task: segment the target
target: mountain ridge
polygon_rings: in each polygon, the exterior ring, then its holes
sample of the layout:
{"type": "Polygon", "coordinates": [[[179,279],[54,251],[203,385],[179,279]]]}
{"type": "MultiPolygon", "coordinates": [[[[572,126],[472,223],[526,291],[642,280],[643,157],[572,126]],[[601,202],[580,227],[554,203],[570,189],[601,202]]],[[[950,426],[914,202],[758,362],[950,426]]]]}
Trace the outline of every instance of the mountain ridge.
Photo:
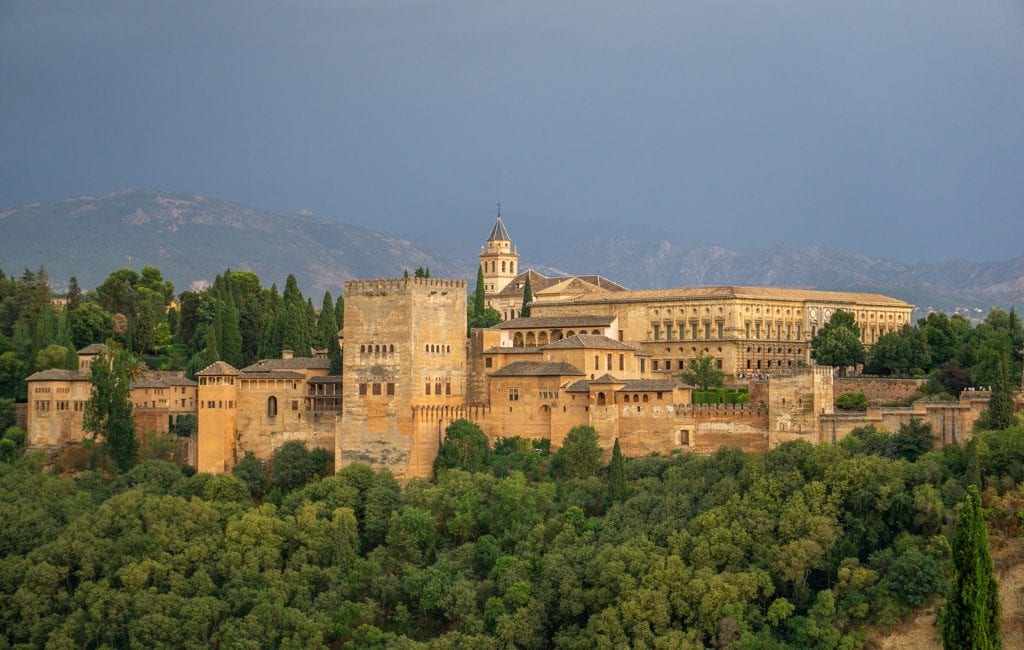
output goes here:
{"type": "MultiPolygon", "coordinates": [[[[304,290],[338,292],[345,278],[399,276],[402,270],[427,265],[435,274],[474,280],[478,247],[487,233],[475,230],[487,220],[454,211],[448,218],[424,219],[410,238],[383,233],[302,210],[298,212],[265,211],[237,202],[181,192],[126,189],[98,196],[85,196],[0,210],[0,266],[9,271],[45,264],[57,282],[75,273],[84,286],[95,286],[111,271],[122,266],[156,265],[181,289],[210,279],[227,267],[255,271],[266,281],[282,282],[288,273],[295,273],[304,290]]],[[[694,243],[692,237],[646,228],[626,222],[591,223],[543,217],[505,215],[513,237],[523,256],[520,266],[551,274],[599,273],[632,288],[728,284],[866,291],[890,294],[916,304],[920,308],[973,313],[993,305],[1024,305],[1024,256],[1002,261],[973,262],[965,259],[906,263],[827,246],[797,247],[782,243],[757,250],[735,250],[716,244],[694,243]]]]}

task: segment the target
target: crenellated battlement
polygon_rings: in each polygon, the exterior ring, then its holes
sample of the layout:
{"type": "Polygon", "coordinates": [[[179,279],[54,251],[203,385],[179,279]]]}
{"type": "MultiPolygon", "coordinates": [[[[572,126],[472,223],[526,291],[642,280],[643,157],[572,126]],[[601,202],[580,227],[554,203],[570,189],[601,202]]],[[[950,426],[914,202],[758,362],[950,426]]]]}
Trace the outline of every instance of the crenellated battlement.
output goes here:
{"type": "Polygon", "coordinates": [[[344,284],[344,292],[346,296],[355,295],[380,295],[396,291],[406,291],[413,287],[419,287],[445,289],[461,289],[465,291],[468,285],[466,280],[431,278],[405,277],[401,278],[388,278],[347,280],[344,284]]]}
{"type": "Polygon", "coordinates": [[[413,421],[422,422],[433,422],[439,419],[445,420],[466,419],[479,423],[491,414],[491,406],[440,405],[428,405],[424,406],[412,406],[413,421]]]}
{"type": "Polygon", "coordinates": [[[768,413],[768,409],[763,403],[749,403],[745,404],[697,404],[675,405],[676,416],[682,417],[707,418],[720,417],[743,418],[764,418],[768,413]]]}

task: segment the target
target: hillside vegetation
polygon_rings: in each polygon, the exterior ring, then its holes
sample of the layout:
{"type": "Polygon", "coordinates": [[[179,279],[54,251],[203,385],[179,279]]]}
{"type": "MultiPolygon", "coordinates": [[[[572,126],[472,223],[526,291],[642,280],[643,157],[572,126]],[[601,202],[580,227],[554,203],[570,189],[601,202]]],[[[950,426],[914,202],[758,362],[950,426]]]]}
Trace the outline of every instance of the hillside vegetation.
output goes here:
{"type": "Polygon", "coordinates": [[[414,480],[403,489],[387,472],[352,464],[334,475],[296,442],[284,446],[268,467],[248,456],[234,475],[185,475],[171,464],[151,459],[112,479],[98,469],[67,477],[43,474],[30,458],[0,467],[0,646],[96,647],[591,648],[863,648],[875,626],[889,629],[946,592],[952,527],[970,479],[980,475],[993,535],[1016,535],[1024,498],[1024,427],[982,434],[979,443],[904,457],[867,454],[857,438],[835,446],[788,443],[762,456],[725,448],[708,457],[685,454],[624,460],[616,453],[609,468],[602,465],[593,430],[575,429],[558,453],[522,439],[503,440],[491,448],[476,427],[463,421],[449,430],[434,480],[414,480]]]}

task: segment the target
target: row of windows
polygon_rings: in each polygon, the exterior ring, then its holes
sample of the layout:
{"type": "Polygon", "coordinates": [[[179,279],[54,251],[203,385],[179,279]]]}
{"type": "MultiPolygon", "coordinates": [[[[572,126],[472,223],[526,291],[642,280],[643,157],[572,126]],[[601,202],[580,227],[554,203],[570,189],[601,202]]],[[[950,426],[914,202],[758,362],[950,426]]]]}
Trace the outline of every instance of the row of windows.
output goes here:
{"type": "MultiPolygon", "coordinates": [[[[784,353],[783,348],[779,347],[777,348],[768,347],[763,350],[769,354],[777,353],[780,354],[784,353]]],[[[786,349],[785,350],[785,354],[793,354],[795,349],[791,347],[786,349]]],[[[762,348],[757,346],[756,351],[758,354],[762,353],[762,348]]],[[[747,346],[746,351],[748,354],[752,352],[752,348],[747,346]]],[[[801,352],[799,348],[797,348],[795,353],[800,354],[801,352]]]]}
{"type": "Polygon", "coordinates": [[[451,354],[451,345],[431,344],[425,344],[425,352],[429,354],[451,354]]]}
{"type": "Polygon", "coordinates": [[[212,409],[235,408],[235,403],[232,399],[227,401],[221,400],[208,400],[206,401],[198,401],[199,408],[212,409]]]}
{"type": "Polygon", "coordinates": [[[370,384],[364,383],[358,384],[359,396],[366,396],[369,392],[373,395],[382,395],[382,386],[388,396],[395,396],[395,383],[387,383],[382,385],[382,383],[374,383],[370,384]]]}
{"type": "Polygon", "coordinates": [[[234,385],[235,381],[234,377],[214,376],[206,377],[208,376],[200,376],[199,381],[200,385],[234,385]]]}
{"type": "MultiPolygon", "coordinates": [[[[433,383],[433,395],[441,395],[442,385],[441,383],[433,383]]],[[[444,394],[450,396],[451,394],[451,383],[444,383],[444,394]]],[[[431,391],[432,385],[429,383],[425,383],[425,395],[432,395],[431,391]]]]}
{"type": "MultiPolygon", "coordinates": [[[[55,402],[57,411],[67,411],[73,408],[74,412],[81,412],[85,410],[86,401],[80,401],[59,400],[55,402]]],[[[34,407],[37,412],[48,412],[52,410],[54,402],[46,400],[38,400],[34,402],[34,407]]]]}
{"type": "MultiPolygon", "coordinates": [[[[515,261],[508,261],[507,263],[503,260],[501,263],[501,272],[508,272],[515,273],[515,261]]],[[[491,260],[490,263],[490,273],[496,273],[497,266],[496,265],[496,261],[491,260]]],[[[484,266],[484,270],[486,273],[488,263],[486,260],[483,264],[484,266]]]]}
{"type": "Polygon", "coordinates": [[[371,345],[360,345],[360,354],[390,355],[395,353],[395,344],[385,344],[383,345],[377,344],[371,345]]]}
{"type": "MultiPolygon", "coordinates": [[[[695,321],[688,324],[690,329],[683,323],[666,322],[662,323],[652,323],[652,340],[662,340],[662,334],[664,331],[664,340],[684,340],[688,339],[696,340],[701,338],[706,339],[712,338],[712,323],[708,322],[699,323],[695,321]]],[[[719,320],[714,323],[714,330],[718,339],[724,338],[724,321],[719,320]]]]}
{"type": "Polygon", "coordinates": [[[34,390],[35,393],[39,394],[43,394],[50,393],[52,389],[48,386],[37,386],[34,390]]]}
{"type": "Polygon", "coordinates": [[[543,400],[553,400],[551,399],[558,400],[558,391],[551,391],[541,390],[540,393],[540,398],[543,400]]]}
{"type": "MultiPolygon", "coordinates": [[[[609,371],[613,370],[613,354],[607,354],[605,358],[605,364],[604,362],[605,370],[609,371]]],[[[618,354],[618,370],[624,371],[624,354],[618,354]]],[[[600,370],[601,360],[600,355],[594,355],[594,370],[600,370]]]]}

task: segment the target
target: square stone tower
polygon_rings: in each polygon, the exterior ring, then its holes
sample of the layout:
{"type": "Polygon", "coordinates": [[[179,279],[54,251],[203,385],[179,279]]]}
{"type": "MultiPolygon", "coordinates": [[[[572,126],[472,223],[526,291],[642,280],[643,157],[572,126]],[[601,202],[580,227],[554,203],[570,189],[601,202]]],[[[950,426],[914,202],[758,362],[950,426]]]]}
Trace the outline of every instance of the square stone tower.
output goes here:
{"type": "Polygon", "coordinates": [[[820,416],[832,414],[834,410],[833,389],[833,368],[829,366],[814,366],[786,370],[773,374],[768,383],[769,448],[774,448],[787,441],[803,439],[812,444],[822,443],[820,416]]]}
{"type": "Polygon", "coordinates": [[[345,282],[345,311],[342,415],[336,440],[336,468],[358,461],[388,469],[401,480],[430,475],[438,447],[437,434],[416,436],[413,415],[413,407],[456,407],[465,405],[466,383],[467,282],[463,281],[427,278],[374,279],[345,282]]]}

